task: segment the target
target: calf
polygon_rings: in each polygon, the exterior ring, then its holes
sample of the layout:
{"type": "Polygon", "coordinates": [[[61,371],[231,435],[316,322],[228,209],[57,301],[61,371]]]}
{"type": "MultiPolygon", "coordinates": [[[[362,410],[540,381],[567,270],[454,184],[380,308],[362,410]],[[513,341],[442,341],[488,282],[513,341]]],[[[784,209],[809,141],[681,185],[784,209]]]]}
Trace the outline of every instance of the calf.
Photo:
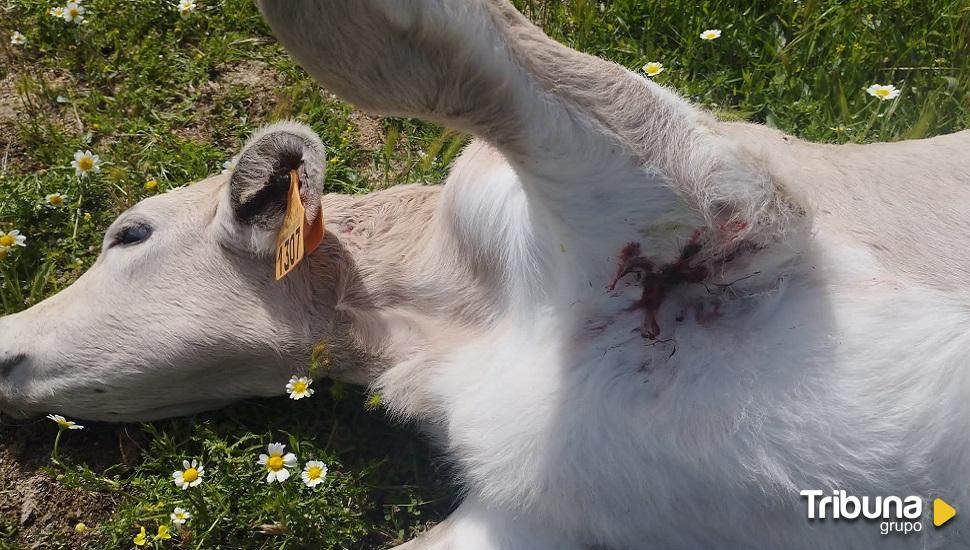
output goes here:
{"type": "Polygon", "coordinates": [[[817,499],[800,492],[846,490],[846,496],[918,496],[927,517],[929,497],[943,497],[958,507],[970,503],[970,368],[967,364],[970,262],[962,249],[970,234],[970,133],[892,144],[835,147],[808,144],[756,125],[720,123],[673,94],[622,68],[551,41],[503,0],[289,0],[261,0],[262,11],[282,44],[321,83],[361,108],[378,113],[423,117],[479,136],[457,161],[444,186],[404,186],[361,196],[322,195],[326,149],[310,130],[291,122],[268,127],[249,140],[232,172],[139,203],[109,227],[98,262],[70,288],[24,312],[0,319],[0,407],[19,416],[52,411],[83,418],[124,421],[191,413],[249,396],[278,394],[291,373],[304,372],[312,347],[325,341],[332,378],[373,386],[395,414],[421,422],[454,463],[465,500],[449,519],[403,547],[415,549],[955,548],[969,536],[962,523],[885,537],[871,521],[811,520],[817,499]],[[294,171],[309,228],[325,217],[323,243],[278,282],[273,259],[294,171]]]}

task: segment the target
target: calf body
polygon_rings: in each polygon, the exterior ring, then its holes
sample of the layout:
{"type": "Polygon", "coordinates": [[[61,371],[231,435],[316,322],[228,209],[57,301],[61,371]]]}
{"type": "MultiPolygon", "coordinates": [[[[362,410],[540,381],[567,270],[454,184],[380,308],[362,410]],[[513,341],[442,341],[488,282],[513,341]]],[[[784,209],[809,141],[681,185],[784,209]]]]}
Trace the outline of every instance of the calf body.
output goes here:
{"type": "Polygon", "coordinates": [[[942,497],[958,506],[970,502],[970,444],[965,436],[970,404],[965,260],[956,251],[969,230],[970,163],[956,153],[970,147],[968,132],[912,143],[840,148],[807,144],[758,126],[719,123],[669,92],[607,62],[580,54],[548,39],[502,0],[263,1],[264,14],[285,47],[324,85],[369,111],[431,119],[479,135],[457,161],[443,187],[399,187],[362,197],[320,196],[324,146],[304,128],[288,123],[255,135],[232,173],[141,204],[110,229],[101,260],[74,287],[27,311],[0,319],[0,330],[27,335],[43,325],[51,336],[1,352],[6,374],[0,384],[5,409],[23,414],[51,410],[89,418],[137,419],[189,412],[243,396],[276,394],[291,372],[302,369],[312,345],[324,340],[333,354],[331,376],[375,387],[395,414],[421,421],[453,462],[466,497],[451,518],[405,546],[410,549],[725,548],[951,548],[968,535],[961,524],[904,536],[883,536],[867,522],[810,521],[800,490],[842,490],[857,495],[942,497]],[[301,170],[304,200],[324,211],[328,231],[321,247],[282,282],[273,282],[272,243],[283,213],[276,175],[301,170]],[[215,395],[202,385],[126,398],[133,387],[212,372],[245,358],[254,368],[215,395]],[[168,260],[160,291],[140,287],[127,277],[162,255],[168,260]],[[113,235],[138,218],[156,229],[145,243],[118,248],[113,235]],[[190,241],[206,253],[204,263],[172,252],[190,241]],[[151,321],[117,333],[135,310],[151,321]],[[179,340],[180,330],[202,326],[205,336],[179,340]],[[108,304],[91,300],[124,281],[108,304]],[[109,350],[99,341],[108,334],[117,341],[109,350]],[[163,339],[148,333],[148,326],[163,327],[163,339]],[[88,390],[96,383],[108,388],[108,396],[88,390]],[[189,304],[171,294],[194,295],[189,304]],[[89,334],[70,333],[83,323],[89,334]]]}

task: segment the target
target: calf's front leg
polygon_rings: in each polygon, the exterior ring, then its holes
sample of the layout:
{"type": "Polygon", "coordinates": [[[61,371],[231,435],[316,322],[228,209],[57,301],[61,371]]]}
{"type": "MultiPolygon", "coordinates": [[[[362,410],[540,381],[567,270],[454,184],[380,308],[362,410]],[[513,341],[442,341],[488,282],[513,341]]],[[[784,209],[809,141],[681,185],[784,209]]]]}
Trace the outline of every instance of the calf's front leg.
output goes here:
{"type": "Polygon", "coordinates": [[[260,0],[260,6],[275,35],[299,63],[323,85],[361,108],[380,114],[412,116],[428,119],[478,135],[498,149],[518,173],[531,202],[541,204],[585,233],[595,228],[597,220],[587,215],[589,208],[611,193],[629,196],[634,188],[645,224],[683,202],[712,228],[729,227],[771,233],[771,224],[784,218],[785,202],[756,162],[750,161],[715,131],[713,119],[699,112],[676,95],[612,63],[579,52],[551,40],[505,0],[260,0]]]}

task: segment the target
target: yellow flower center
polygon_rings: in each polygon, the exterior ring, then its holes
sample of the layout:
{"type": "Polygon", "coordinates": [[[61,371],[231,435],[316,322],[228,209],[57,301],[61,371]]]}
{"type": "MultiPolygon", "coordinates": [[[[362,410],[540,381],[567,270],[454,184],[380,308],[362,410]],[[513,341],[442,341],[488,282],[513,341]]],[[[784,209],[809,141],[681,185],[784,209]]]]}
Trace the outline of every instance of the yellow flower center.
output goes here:
{"type": "Polygon", "coordinates": [[[59,205],[63,203],[63,198],[59,195],[52,195],[49,199],[49,203],[53,205],[59,205]]]}
{"type": "Polygon", "coordinates": [[[322,469],[316,466],[312,466],[307,472],[307,477],[311,480],[315,480],[321,478],[322,474],[322,469]]]}
{"type": "Polygon", "coordinates": [[[299,380],[294,383],[293,390],[294,393],[305,393],[308,388],[308,384],[302,380],[299,380]]]}
{"type": "Polygon", "coordinates": [[[891,92],[887,89],[881,88],[880,89],[876,89],[874,93],[878,96],[881,97],[887,97],[890,93],[891,92]]]}
{"type": "Polygon", "coordinates": [[[88,171],[92,169],[94,164],[93,159],[86,156],[81,158],[78,162],[79,168],[83,171],[88,171]]]}
{"type": "Polygon", "coordinates": [[[68,13],[72,18],[76,17],[80,15],[79,10],[76,8],[70,8],[68,13]]]}
{"type": "Polygon", "coordinates": [[[277,455],[273,455],[268,459],[266,464],[268,469],[273,471],[277,471],[283,469],[284,462],[282,456],[277,455]]]}
{"type": "Polygon", "coordinates": [[[15,238],[9,235],[5,234],[0,237],[0,246],[7,247],[12,247],[15,243],[15,238]]]}
{"type": "Polygon", "coordinates": [[[157,186],[157,181],[155,180],[150,180],[145,183],[145,188],[151,190],[151,189],[155,189],[157,186]]]}
{"type": "Polygon", "coordinates": [[[191,483],[198,479],[199,475],[196,468],[189,468],[184,471],[182,476],[184,481],[188,483],[191,483]]]}

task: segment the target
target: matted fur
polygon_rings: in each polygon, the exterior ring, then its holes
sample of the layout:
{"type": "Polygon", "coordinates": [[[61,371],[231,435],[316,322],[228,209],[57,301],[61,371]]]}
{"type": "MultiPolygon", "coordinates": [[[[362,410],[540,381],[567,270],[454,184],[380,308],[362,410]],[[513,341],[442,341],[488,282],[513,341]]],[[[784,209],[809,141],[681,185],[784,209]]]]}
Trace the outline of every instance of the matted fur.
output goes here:
{"type": "MultiPolygon", "coordinates": [[[[970,407],[968,272],[964,241],[970,236],[970,131],[919,142],[842,147],[811,145],[755,125],[719,123],[667,90],[612,64],[575,52],[548,39],[503,0],[263,0],[261,8],[282,43],[311,74],[336,93],[371,111],[429,118],[479,135],[456,162],[444,186],[404,186],[361,196],[323,195],[328,234],[318,250],[282,282],[273,281],[271,215],[261,225],[238,219],[227,175],[146,200],[118,218],[105,241],[127,222],[149,222],[156,231],[137,247],[109,248],[73,287],[26,311],[0,319],[0,407],[17,415],[53,411],[84,418],[131,420],[189,413],[245,396],[278,394],[291,373],[304,371],[311,346],[326,341],[334,377],[380,390],[393,414],[421,422],[454,465],[465,499],[450,518],[405,546],[408,550],[784,548],[788,549],[957,548],[970,537],[960,518],[938,531],[925,520],[922,534],[884,537],[871,522],[809,522],[799,489],[845,490],[854,495],[943,497],[959,509],[970,506],[970,440],[965,436],[970,407]],[[655,312],[637,306],[646,283],[629,274],[609,289],[631,241],[657,266],[674,261],[692,238],[701,247],[702,282],[671,287],[655,312]],[[655,315],[660,335],[644,333],[646,315],[655,315]]],[[[279,148],[251,149],[241,152],[251,168],[276,166],[279,148]]],[[[263,131],[302,134],[309,131],[290,123],[263,131]]],[[[260,177],[242,179],[259,190],[260,177]]]]}

